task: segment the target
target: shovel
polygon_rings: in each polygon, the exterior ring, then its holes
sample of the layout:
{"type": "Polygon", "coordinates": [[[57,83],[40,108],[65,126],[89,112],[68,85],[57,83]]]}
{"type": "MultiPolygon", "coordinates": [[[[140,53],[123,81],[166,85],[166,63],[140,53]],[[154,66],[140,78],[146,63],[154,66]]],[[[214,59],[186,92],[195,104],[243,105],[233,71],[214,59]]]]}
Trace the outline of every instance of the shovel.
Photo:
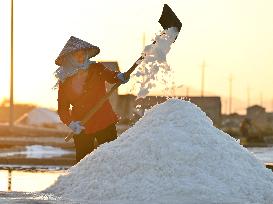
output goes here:
{"type": "MultiPolygon", "coordinates": [[[[181,31],[182,24],[175,14],[167,4],[164,4],[163,10],[160,18],[158,22],[160,23],[164,30],[172,27],[176,27],[179,33],[180,29],[181,31]]],[[[90,110],[84,117],[81,122],[82,125],[86,124],[86,123],[94,114],[98,110],[101,108],[105,101],[109,100],[108,99],[111,95],[121,84],[121,82],[119,82],[114,85],[107,94],[102,97],[95,106],[93,106],[90,110]]],[[[140,56],[132,66],[126,73],[125,71],[125,78],[129,79],[130,74],[134,71],[139,64],[139,62],[143,60],[143,56],[140,56]]],[[[73,137],[74,133],[72,133],[74,132],[70,133],[66,136],[65,141],[67,142],[73,137]]]]}

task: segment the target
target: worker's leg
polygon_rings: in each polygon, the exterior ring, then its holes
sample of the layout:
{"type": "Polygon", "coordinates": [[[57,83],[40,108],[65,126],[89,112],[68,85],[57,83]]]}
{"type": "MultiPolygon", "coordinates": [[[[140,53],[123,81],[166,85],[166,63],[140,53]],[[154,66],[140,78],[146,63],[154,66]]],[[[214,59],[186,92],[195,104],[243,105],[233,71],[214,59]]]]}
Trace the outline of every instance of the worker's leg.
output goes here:
{"type": "Polygon", "coordinates": [[[86,134],[82,133],[78,135],[74,136],[74,142],[76,150],[76,161],[78,162],[88,154],[92,152],[94,149],[94,138],[96,138],[98,145],[102,144],[106,142],[109,142],[116,139],[117,137],[117,133],[115,124],[114,124],[96,133],[92,134],[86,134]]]}
{"type": "Polygon", "coordinates": [[[117,133],[115,124],[113,124],[103,130],[97,133],[95,137],[96,137],[98,144],[98,145],[115,140],[117,137],[117,133]]]}
{"type": "Polygon", "coordinates": [[[94,148],[94,138],[91,134],[87,135],[87,134],[82,133],[78,135],[75,135],[74,138],[74,142],[76,150],[76,159],[77,163],[88,154],[92,152],[94,148]]]}

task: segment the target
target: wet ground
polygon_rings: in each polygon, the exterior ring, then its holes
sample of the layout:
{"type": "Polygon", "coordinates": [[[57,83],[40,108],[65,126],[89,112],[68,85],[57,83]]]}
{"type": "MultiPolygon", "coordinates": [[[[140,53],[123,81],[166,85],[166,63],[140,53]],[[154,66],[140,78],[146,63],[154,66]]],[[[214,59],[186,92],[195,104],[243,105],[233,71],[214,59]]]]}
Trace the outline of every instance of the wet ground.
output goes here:
{"type": "Polygon", "coordinates": [[[57,196],[43,193],[39,192],[44,190],[55,182],[59,176],[65,174],[65,170],[70,167],[42,166],[13,166],[9,167],[1,165],[0,170],[0,203],[62,203],[71,203],[69,202],[64,202],[64,199],[58,198],[57,196]]]}
{"type": "Polygon", "coordinates": [[[2,164],[7,166],[18,165],[16,166],[32,165],[55,166],[71,166],[75,164],[75,154],[74,150],[70,150],[48,146],[28,146],[24,147],[13,147],[9,148],[4,151],[0,151],[0,164],[2,164]]]}

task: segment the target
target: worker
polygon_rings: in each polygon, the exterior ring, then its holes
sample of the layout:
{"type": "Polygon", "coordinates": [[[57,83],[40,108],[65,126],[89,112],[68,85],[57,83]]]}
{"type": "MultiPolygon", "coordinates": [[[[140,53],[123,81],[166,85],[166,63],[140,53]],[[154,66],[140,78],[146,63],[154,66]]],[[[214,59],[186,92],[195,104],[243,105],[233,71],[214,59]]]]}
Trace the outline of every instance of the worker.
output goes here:
{"type": "Polygon", "coordinates": [[[251,127],[251,123],[250,119],[246,118],[244,118],[242,122],[240,124],[240,131],[242,136],[248,138],[249,136],[249,130],[251,127]]]}
{"type": "Polygon", "coordinates": [[[88,154],[92,152],[95,148],[98,145],[115,140],[117,137],[117,133],[115,124],[118,122],[118,118],[111,106],[111,105],[108,99],[97,112],[83,125],[81,121],[89,110],[98,103],[99,100],[106,95],[106,91],[105,82],[114,83],[125,83],[129,80],[124,73],[113,71],[105,67],[102,63],[98,63],[94,61],[90,61],[90,58],[95,57],[100,51],[99,47],[93,45],[87,42],[73,36],[71,36],[55,61],[55,64],[60,67],[54,72],[57,79],[58,95],[58,113],[62,122],[68,126],[72,130],[74,134],[73,138],[76,151],[76,161],[78,162],[88,154]],[[70,111],[70,106],[72,107],[70,111]]]}

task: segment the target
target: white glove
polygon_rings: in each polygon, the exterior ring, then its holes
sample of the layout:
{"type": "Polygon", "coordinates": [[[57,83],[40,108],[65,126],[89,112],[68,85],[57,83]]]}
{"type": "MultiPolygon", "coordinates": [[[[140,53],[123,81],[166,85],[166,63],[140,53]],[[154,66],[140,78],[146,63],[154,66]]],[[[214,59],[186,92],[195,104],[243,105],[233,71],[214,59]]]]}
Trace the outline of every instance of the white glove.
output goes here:
{"type": "Polygon", "coordinates": [[[80,134],[83,129],[85,129],[85,127],[81,125],[81,122],[79,121],[72,121],[69,125],[68,127],[71,129],[72,129],[73,133],[76,134],[80,134]]]}

